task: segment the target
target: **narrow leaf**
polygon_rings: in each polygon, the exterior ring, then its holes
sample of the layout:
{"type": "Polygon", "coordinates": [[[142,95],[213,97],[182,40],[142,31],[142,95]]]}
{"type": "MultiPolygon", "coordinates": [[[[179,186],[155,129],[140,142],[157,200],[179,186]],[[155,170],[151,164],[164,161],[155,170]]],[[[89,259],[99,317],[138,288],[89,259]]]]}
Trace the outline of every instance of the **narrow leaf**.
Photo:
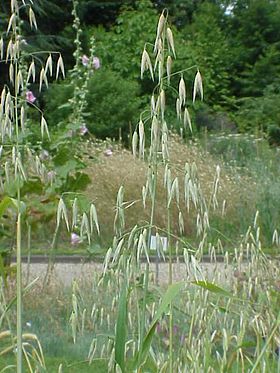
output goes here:
{"type": "Polygon", "coordinates": [[[119,300],[117,320],[116,328],[115,345],[115,360],[121,369],[123,373],[125,372],[125,349],[127,330],[127,286],[125,281],[124,283],[121,292],[119,300]]]}
{"type": "Polygon", "coordinates": [[[222,288],[212,283],[205,281],[194,281],[192,283],[205,289],[213,293],[214,293],[230,297],[232,297],[232,293],[231,295],[229,292],[222,288]]]}
{"type": "Polygon", "coordinates": [[[135,365],[139,368],[144,362],[151,345],[152,339],[154,335],[157,323],[165,312],[169,309],[169,306],[183,288],[184,284],[183,282],[178,282],[180,283],[175,283],[169,286],[166,292],[163,296],[160,304],[154,317],[150,327],[145,337],[141,346],[140,347],[139,352],[136,357],[135,365]]]}

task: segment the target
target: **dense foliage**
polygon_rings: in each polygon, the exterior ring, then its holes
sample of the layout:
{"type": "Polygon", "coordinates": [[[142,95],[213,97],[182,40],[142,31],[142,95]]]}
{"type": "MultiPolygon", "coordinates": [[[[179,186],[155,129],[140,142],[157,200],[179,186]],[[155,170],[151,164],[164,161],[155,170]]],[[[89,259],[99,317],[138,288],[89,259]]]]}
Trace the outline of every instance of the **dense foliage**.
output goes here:
{"type": "Polygon", "coordinates": [[[279,371],[280,334],[279,293],[279,266],[274,255],[278,255],[280,246],[279,229],[279,148],[270,147],[279,142],[278,81],[261,73],[267,62],[271,73],[277,72],[278,56],[277,40],[268,28],[277,25],[275,2],[252,2],[186,1],[105,2],[72,0],[72,5],[38,0],[34,8],[41,17],[42,27],[38,28],[32,0],[11,0],[11,12],[5,21],[6,7],[2,5],[1,19],[4,26],[0,41],[3,86],[0,103],[0,298],[0,371],[16,368],[17,373],[45,371],[74,372],[86,363],[90,370],[101,372],[234,372],[279,371]],[[64,254],[74,254],[75,246],[80,254],[86,248],[89,256],[103,258],[103,265],[89,269],[93,277],[87,277],[85,263],[81,263],[82,282],[77,276],[72,282],[71,266],[65,273],[56,266],[55,259],[61,248],[64,254]],[[48,258],[46,273],[41,268],[33,281],[30,259],[43,250],[48,258]],[[208,129],[235,130],[238,125],[239,130],[267,133],[270,142],[258,136],[235,133],[209,133],[208,129]],[[255,27],[248,29],[244,15],[268,27],[255,32],[265,45],[259,46],[254,37],[255,27]],[[56,286],[61,275],[65,286],[73,282],[68,304],[56,286]],[[195,134],[204,126],[202,138],[186,140],[184,134],[195,134]],[[132,147],[130,152],[119,142],[107,138],[118,137],[132,147]],[[52,46],[66,51],[66,69],[60,51],[51,51],[52,46]],[[180,137],[169,129],[180,123],[180,137]],[[27,254],[28,260],[25,277],[22,254],[27,254]],[[205,269],[202,261],[206,253],[210,261],[205,269]],[[142,49],[140,81],[137,74],[142,49]],[[196,127],[192,122],[189,112],[196,115],[196,127]],[[16,254],[16,267],[11,264],[12,254],[16,254]],[[201,72],[206,85],[203,91],[201,72]],[[224,262],[218,264],[217,253],[224,262]]]}
{"type": "MultiPolygon", "coordinates": [[[[177,58],[174,64],[174,70],[181,70],[192,65],[199,65],[204,81],[206,106],[196,106],[197,127],[206,126],[210,129],[220,129],[218,118],[222,116],[226,124],[223,129],[237,128],[241,131],[262,132],[267,134],[272,144],[279,144],[279,107],[280,97],[279,90],[280,68],[280,3],[275,0],[245,0],[232,2],[223,0],[177,1],[160,0],[130,1],[106,1],[80,0],[78,14],[81,20],[81,37],[82,49],[86,55],[90,48],[90,37],[94,34],[96,41],[96,54],[101,60],[103,72],[99,72],[101,80],[93,77],[88,96],[88,112],[87,124],[93,134],[101,138],[118,136],[120,127],[124,133],[129,133],[129,122],[134,126],[136,118],[132,114],[135,108],[145,110],[152,88],[148,80],[139,81],[139,69],[142,47],[145,43],[153,42],[156,19],[163,8],[168,8],[177,44],[177,58]],[[130,108],[124,110],[111,121],[106,112],[108,100],[112,108],[122,108],[129,96],[130,108]],[[92,109],[92,102],[97,102],[100,109],[92,109]]],[[[73,54],[75,33],[72,27],[71,3],[40,0],[35,4],[40,26],[35,35],[30,38],[26,29],[26,40],[29,48],[45,50],[50,48],[62,50],[66,67],[71,69],[74,64],[73,54]]],[[[62,106],[67,88],[67,81],[54,88],[55,99],[62,106]]],[[[1,21],[4,27],[7,8],[3,2],[0,9],[1,21]]],[[[40,97],[41,105],[49,105],[52,110],[55,103],[48,98],[40,97]]],[[[192,84],[193,76],[186,74],[185,78],[192,84]]],[[[58,118],[63,114],[56,111],[54,115],[58,118]]],[[[175,120],[171,118],[171,125],[176,125],[175,120]]]]}
{"type": "MultiPolygon", "coordinates": [[[[131,107],[146,107],[152,87],[148,81],[139,81],[139,69],[142,47],[147,42],[152,42],[155,32],[155,21],[160,11],[165,7],[169,8],[170,16],[176,28],[173,28],[177,43],[177,57],[173,69],[180,70],[195,64],[199,65],[204,81],[206,107],[196,107],[197,126],[206,125],[210,129],[220,129],[218,117],[224,116],[226,124],[223,129],[236,127],[241,131],[261,131],[268,133],[273,142],[278,143],[274,134],[279,126],[279,111],[280,29],[280,6],[278,1],[273,0],[237,1],[233,2],[218,0],[182,1],[125,1],[121,2],[89,1],[80,1],[79,10],[82,28],[82,42],[85,54],[89,49],[89,40],[92,33],[96,39],[96,54],[100,57],[106,77],[105,81],[96,79],[93,89],[89,95],[89,102],[97,101],[104,108],[108,99],[102,92],[105,86],[108,94],[116,89],[116,78],[120,80],[120,90],[110,101],[118,120],[108,126],[108,114],[103,109],[89,117],[89,126],[96,135],[102,137],[110,136],[114,138],[120,129],[128,128],[129,123],[135,124],[134,118],[128,113],[123,113],[122,102],[126,102],[128,93],[132,89],[130,96],[131,107]],[[204,124],[199,120],[204,117],[204,124]]],[[[71,28],[71,11],[67,8],[62,17],[55,41],[63,46],[66,61],[71,66],[72,49],[74,34],[71,28]]],[[[48,28],[58,19],[51,13],[51,17],[40,19],[41,31],[49,39],[48,28]]],[[[59,101],[63,100],[64,88],[59,91],[56,87],[56,96],[59,101]]],[[[191,90],[193,76],[186,75],[189,93],[191,90]]],[[[175,125],[175,118],[170,125],[175,125]]],[[[46,6],[42,0],[41,7],[46,6]]]]}

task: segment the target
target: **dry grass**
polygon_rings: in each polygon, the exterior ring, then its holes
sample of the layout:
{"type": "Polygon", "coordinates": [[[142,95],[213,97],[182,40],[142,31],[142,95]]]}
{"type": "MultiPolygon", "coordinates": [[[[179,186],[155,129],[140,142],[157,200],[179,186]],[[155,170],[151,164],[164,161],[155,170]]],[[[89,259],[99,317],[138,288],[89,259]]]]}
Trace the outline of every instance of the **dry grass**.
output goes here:
{"type": "MultiPolygon", "coordinates": [[[[112,148],[112,156],[107,156],[102,152],[109,146],[104,144],[104,150],[99,146],[98,150],[92,145],[88,150],[90,154],[100,153],[96,163],[88,159],[87,173],[93,179],[87,191],[88,197],[96,203],[103,239],[108,243],[113,236],[113,225],[115,213],[116,197],[120,186],[124,185],[124,200],[129,204],[133,202],[132,206],[125,210],[126,230],[136,225],[149,221],[150,211],[149,197],[145,210],[142,203],[142,187],[146,184],[148,164],[140,159],[134,159],[130,151],[119,147],[112,148]]],[[[192,235],[195,231],[196,219],[193,212],[188,213],[184,205],[183,198],[184,193],[183,189],[184,167],[187,161],[190,165],[195,162],[202,191],[208,201],[212,193],[217,164],[215,158],[209,154],[202,151],[199,146],[194,143],[186,145],[176,136],[172,136],[170,143],[170,164],[173,178],[178,176],[180,188],[180,207],[184,216],[185,232],[186,236],[192,235]]],[[[227,200],[227,213],[234,216],[234,210],[241,202],[247,204],[251,199],[249,192],[252,188],[252,181],[248,178],[239,175],[234,171],[219,162],[221,170],[219,193],[219,206],[215,213],[221,215],[222,211],[223,200],[227,200]],[[244,198],[244,189],[247,190],[244,198]]],[[[166,193],[163,185],[164,175],[164,165],[159,165],[159,183],[157,194],[156,214],[155,219],[156,225],[163,229],[167,226],[166,201],[166,193]]],[[[173,232],[178,234],[179,230],[177,209],[174,205],[172,212],[173,232]]]]}

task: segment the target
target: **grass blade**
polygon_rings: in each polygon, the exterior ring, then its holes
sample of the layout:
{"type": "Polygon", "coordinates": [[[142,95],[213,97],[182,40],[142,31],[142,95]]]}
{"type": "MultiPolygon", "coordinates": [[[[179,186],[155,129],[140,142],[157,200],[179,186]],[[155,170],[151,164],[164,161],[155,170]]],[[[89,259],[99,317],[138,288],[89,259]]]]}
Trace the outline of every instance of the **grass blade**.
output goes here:
{"type": "Polygon", "coordinates": [[[222,288],[212,283],[205,281],[193,281],[192,284],[194,284],[203,288],[213,293],[226,296],[228,297],[232,297],[232,293],[231,295],[229,292],[222,288]]]}
{"type": "Polygon", "coordinates": [[[127,295],[128,293],[126,281],[125,281],[120,295],[119,302],[117,320],[116,328],[115,347],[115,360],[121,369],[123,373],[125,372],[125,347],[127,331],[127,295]]]}
{"type": "Polygon", "coordinates": [[[135,360],[135,364],[134,368],[138,368],[145,362],[147,354],[150,348],[153,337],[155,332],[156,326],[158,322],[162,316],[169,308],[169,306],[179,293],[184,285],[183,281],[178,283],[175,283],[169,286],[166,292],[163,296],[160,304],[155,315],[150,327],[143,341],[135,360]]]}

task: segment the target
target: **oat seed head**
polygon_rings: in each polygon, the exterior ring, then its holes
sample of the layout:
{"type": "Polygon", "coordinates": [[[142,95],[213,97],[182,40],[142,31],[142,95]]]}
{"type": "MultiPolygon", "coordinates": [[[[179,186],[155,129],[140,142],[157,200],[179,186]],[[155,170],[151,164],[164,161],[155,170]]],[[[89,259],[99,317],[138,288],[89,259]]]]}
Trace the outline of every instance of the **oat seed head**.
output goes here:
{"type": "Polygon", "coordinates": [[[73,202],[72,209],[72,227],[71,225],[72,230],[77,226],[78,220],[78,199],[76,198],[75,197],[73,202]]]}
{"type": "Polygon", "coordinates": [[[46,86],[48,86],[48,83],[47,78],[45,73],[45,69],[42,67],[40,72],[39,85],[39,91],[41,92],[43,82],[45,82],[46,86]]]}
{"type": "Polygon", "coordinates": [[[25,110],[24,106],[21,106],[20,113],[20,121],[22,130],[24,133],[25,125],[25,110]]]}
{"type": "Polygon", "coordinates": [[[144,124],[142,120],[140,120],[139,125],[139,154],[140,158],[144,158],[145,142],[145,137],[144,124]]]}
{"type": "Polygon", "coordinates": [[[43,140],[44,137],[45,132],[47,136],[50,141],[50,136],[47,123],[44,117],[42,115],[41,120],[41,136],[43,140]]]}
{"type": "Polygon", "coordinates": [[[135,159],[137,155],[137,148],[138,140],[138,136],[136,131],[135,130],[132,138],[132,152],[135,159]]]}
{"type": "Polygon", "coordinates": [[[186,130],[187,125],[191,133],[193,132],[192,129],[192,125],[190,115],[188,110],[186,106],[184,110],[184,114],[183,123],[186,130]]]}
{"type": "Polygon", "coordinates": [[[93,233],[93,226],[95,225],[98,235],[100,235],[100,231],[98,219],[97,212],[96,208],[94,204],[91,204],[90,209],[90,221],[91,233],[93,233]]]}
{"type": "Polygon", "coordinates": [[[34,84],[36,77],[35,64],[33,59],[31,63],[29,66],[27,77],[27,83],[29,82],[31,77],[32,77],[32,81],[34,84]]]}
{"type": "Polygon", "coordinates": [[[58,79],[59,73],[60,71],[62,74],[64,80],[65,77],[65,71],[64,66],[63,59],[60,53],[57,63],[56,76],[56,80],[58,79]]]}
{"type": "Polygon", "coordinates": [[[195,102],[197,92],[198,94],[199,92],[202,101],[203,99],[203,89],[202,78],[199,70],[198,70],[195,77],[193,92],[193,102],[195,102]]]}
{"type": "Polygon", "coordinates": [[[143,79],[144,72],[148,69],[150,72],[152,80],[154,80],[154,77],[153,70],[150,58],[148,53],[146,49],[144,49],[142,54],[141,63],[141,79],[143,79]]]}
{"type": "Polygon", "coordinates": [[[170,80],[172,65],[172,59],[170,55],[167,58],[166,66],[167,76],[168,85],[170,84],[170,80]]]}
{"type": "Polygon", "coordinates": [[[182,75],[179,83],[179,98],[181,105],[185,105],[186,101],[186,88],[183,76],[182,75]]]}
{"type": "Polygon", "coordinates": [[[1,61],[3,59],[4,55],[4,46],[3,37],[1,37],[0,40],[0,55],[1,61]]]}
{"type": "Polygon", "coordinates": [[[17,15],[14,13],[12,13],[11,17],[10,17],[7,29],[7,35],[11,30],[14,32],[16,28],[16,23],[17,15]]]}
{"type": "Polygon", "coordinates": [[[160,93],[160,105],[162,118],[162,122],[164,120],[165,104],[165,91],[162,89],[160,93]]]}
{"type": "Polygon", "coordinates": [[[181,106],[182,104],[180,99],[178,97],[176,100],[176,109],[177,117],[180,121],[181,119],[181,106]]]}
{"type": "Polygon", "coordinates": [[[67,229],[69,232],[69,224],[67,211],[66,206],[62,198],[61,197],[58,204],[57,213],[57,229],[60,225],[61,219],[65,219],[64,220],[66,224],[67,229]]]}
{"type": "Polygon", "coordinates": [[[29,8],[29,19],[30,27],[32,28],[34,27],[37,31],[37,24],[35,15],[33,10],[31,6],[29,8]]]}
{"type": "Polygon", "coordinates": [[[175,49],[174,40],[172,30],[168,27],[167,26],[166,34],[168,45],[171,50],[173,54],[174,58],[176,58],[176,54],[175,49]]]}
{"type": "Polygon", "coordinates": [[[46,62],[45,69],[46,74],[48,74],[48,71],[49,73],[52,78],[53,70],[53,65],[52,56],[50,53],[49,55],[46,62]]]}
{"type": "Polygon", "coordinates": [[[156,40],[159,40],[162,34],[166,20],[165,15],[164,17],[164,13],[163,11],[161,15],[160,15],[158,23],[157,28],[156,40]]]}

